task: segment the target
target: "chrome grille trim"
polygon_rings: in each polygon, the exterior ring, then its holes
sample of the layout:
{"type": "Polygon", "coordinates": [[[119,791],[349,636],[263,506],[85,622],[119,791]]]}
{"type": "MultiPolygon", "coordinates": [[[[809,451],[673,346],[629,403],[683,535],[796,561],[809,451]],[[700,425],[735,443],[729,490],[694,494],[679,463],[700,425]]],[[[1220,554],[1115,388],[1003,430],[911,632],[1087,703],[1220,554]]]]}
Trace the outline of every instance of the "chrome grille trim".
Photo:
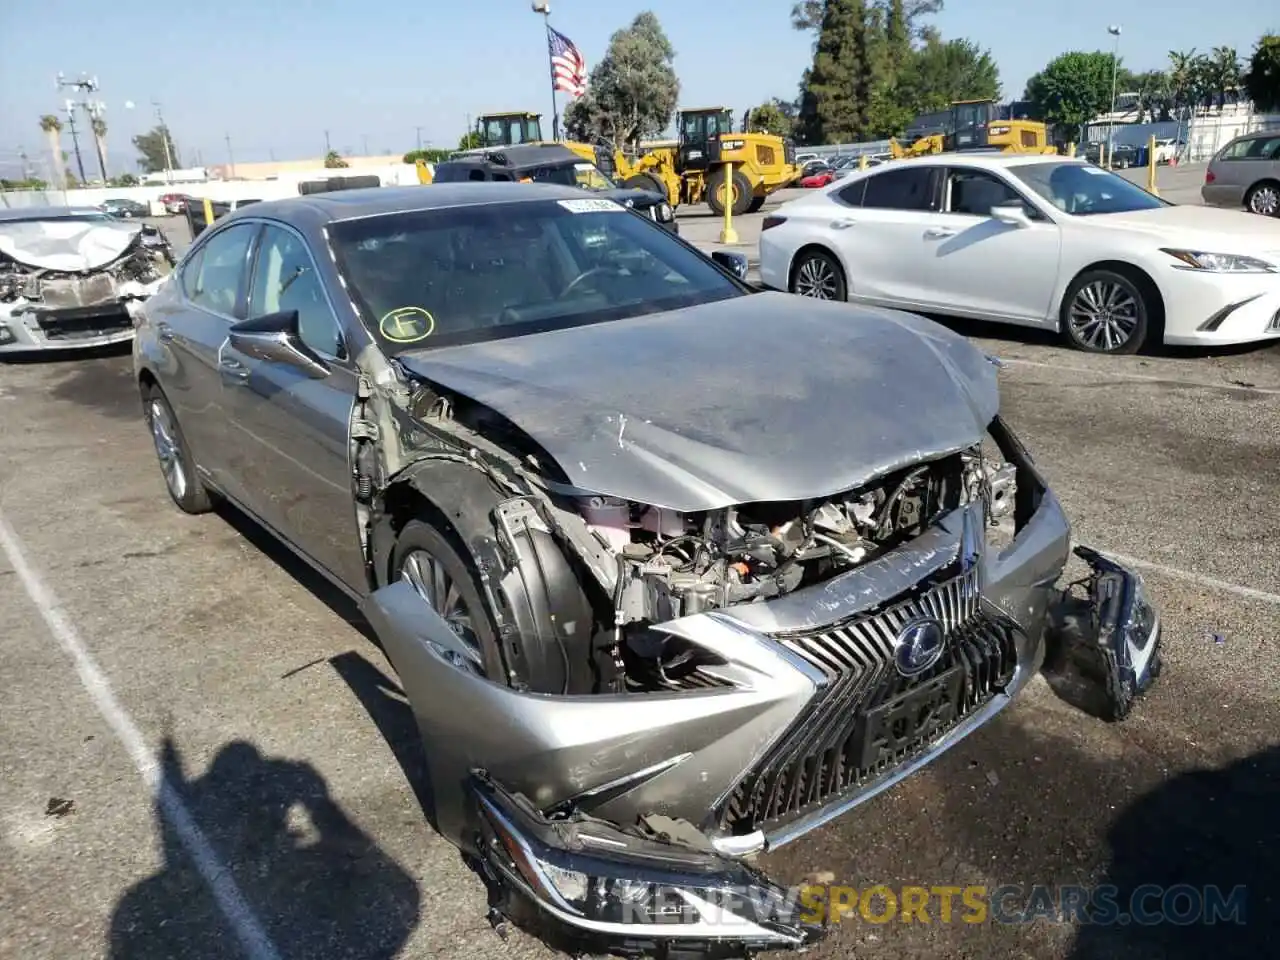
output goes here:
{"type": "Polygon", "coordinates": [[[816,630],[773,635],[773,639],[821,672],[826,681],[807,711],[727,797],[719,813],[721,829],[737,834],[776,826],[840,800],[906,762],[1000,693],[1013,677],[1017,665],[1016,626],[984,611],[980,594],[977,566],[875,613],[816,630]],[[947,646],[938,663],[917,677],[905,678],[894,667],[894,646],[899,632],[910,622],[926,616],[942,623],[947,646]],[[926,687],[932,689],[943,709],[916,731],[908,743],[881,742],[879,730],[871,727],[873,712],[926,687]]]}

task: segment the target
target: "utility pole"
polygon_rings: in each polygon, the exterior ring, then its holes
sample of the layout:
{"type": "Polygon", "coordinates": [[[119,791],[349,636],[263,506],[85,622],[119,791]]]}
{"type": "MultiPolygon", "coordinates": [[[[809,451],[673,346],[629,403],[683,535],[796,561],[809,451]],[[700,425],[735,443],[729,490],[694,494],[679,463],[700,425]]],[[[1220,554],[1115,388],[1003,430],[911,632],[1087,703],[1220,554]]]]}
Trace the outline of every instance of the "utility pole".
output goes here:
{"type": "Polygon", "coordinates": [[[324,133],[325,141],[325,152],[326,158],[331,151],[330,138],[329,131],[325,129],[324,133]]]}
{"type": "Polygon", "coordinates": [[[224,138],[226,143],[230,169],[230,178],[235,179],[235,164],[230,135],[227,133],[224,138]]]}
{"type": "Polygon", "coordinates": [[[415,131],[417,144],[417,148],[420,152],[422,149],[422,126],[416,126],[415,131]]]}
{"type": "Polygon", "coordinates": [[[363,146],[362,155],[364,156],[369,156],[368,145],[368,138],[367,134],[364,135],[362,135],[362,148],[363,146]]]}
{"type": "Polygon", "coordinates": [[[559,119],[556,92],[556,81],[554,65],[551,61],[551,49],[550,44],[551,30],[549,21],[550,11],[550,3],[545,0],[534,0],[531,4],[533,12],[543,14],[545,31],[548,47],[549,67],[551,84],[552,110],[552,126],[553,140],[559,140],[559,119]]]}
{"type": "Polygon", "coordinates": [[[64,102],[68,120],[68,125],[72,138],[79,176],[79,181],[82,186],[86,180],[75,122],[75,101],[69,99],[64,102]]]}
{"type": "Polygon", "coordinates": [[[152,104],[155,108],[159,131],[162,137],[165,165],[166,183],[172,184],[172,175],[173,161],[169,133],[162,114],[162,106],[160,102],[152,100],[152,104]]]}
{"type": "Polygon", "coordinates": [[[1121,31],[1121,25],[1112,25],[1107,28],[1109,34],[1115,37],[1113,56],[1113,76],[1111,90],[1111,99],[1109,113],[1109,120],[1107,154],[1107,166],[1109,170],[1112,166],[1112,157],[1114,149],[1114,135],[1116,90],[1118,71],[1118,54],[1121,31]]]}

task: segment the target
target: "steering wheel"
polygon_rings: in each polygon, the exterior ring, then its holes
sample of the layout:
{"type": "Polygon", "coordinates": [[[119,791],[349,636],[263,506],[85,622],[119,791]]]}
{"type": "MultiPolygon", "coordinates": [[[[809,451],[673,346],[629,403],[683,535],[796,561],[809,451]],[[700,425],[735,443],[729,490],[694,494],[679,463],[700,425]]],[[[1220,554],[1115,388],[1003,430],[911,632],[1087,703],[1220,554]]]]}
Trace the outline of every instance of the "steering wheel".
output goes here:
{"type": "Polygon", "coordinates": [[[566,285],[558,294],[558,298],[562,298],[568,295],[584,281],[596,275],[614,272],[617,272],[614,268],[606,266],[596,266],[588,269],[580,274],[566,285]]]}

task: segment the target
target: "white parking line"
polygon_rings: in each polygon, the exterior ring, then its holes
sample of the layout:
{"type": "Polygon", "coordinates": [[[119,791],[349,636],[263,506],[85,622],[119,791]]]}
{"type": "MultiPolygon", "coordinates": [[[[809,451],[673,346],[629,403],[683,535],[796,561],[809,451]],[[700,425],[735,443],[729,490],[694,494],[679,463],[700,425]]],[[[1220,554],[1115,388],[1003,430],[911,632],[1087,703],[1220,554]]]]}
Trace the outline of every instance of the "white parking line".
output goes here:
{"type": "Polygon", "coordinates": [[[1158,376],[1146,374],[1128,373],[1121,370],[1103,370],[1048,362],[1006,357],[997,357],[1002,364],[1034,367],[1104,378],[1162,383],[1175,383],[1193,387],[1242,391],[1268,395],[1280,395],[1280,389],[1211,381],[1190,380],[1172,376],[1158,376]]]}
{"type": "Polygon", "coordinates": [[[1159,573],[1174,578],[1185,580],[1209,588],[1274,605],[1280,606],[1280,595],[1169,566],[1097,548],[1098,552],[1122,564],[1159,573]]]}
{"type": "Polygon", "coordinates": [[[0,513],[0,547],[47,627],[73,661],[81,683],[102,716],[126,750],[139,774],[157,798],[163,814],[175,830],[180,840],[231,926],[250,960],[280,960],[280,956],[232,878],[229,868],[221,861],[152,756],[132,719],[116,698],[109,682],[89,653],[56,596],[46,587],[26,558],[21,541],[5,517],[0,513]]]}

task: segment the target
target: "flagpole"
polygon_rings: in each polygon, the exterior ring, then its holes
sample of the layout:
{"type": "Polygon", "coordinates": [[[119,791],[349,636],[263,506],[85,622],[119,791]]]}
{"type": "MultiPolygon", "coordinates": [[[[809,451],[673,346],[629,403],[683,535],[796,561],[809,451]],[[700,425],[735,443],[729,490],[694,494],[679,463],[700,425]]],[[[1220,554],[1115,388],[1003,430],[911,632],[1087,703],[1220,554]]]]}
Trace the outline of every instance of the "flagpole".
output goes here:
{"type": "Polygon", "coordinates": [[[544,0],[535,0],[533,7],[534,11],[542,13],[544,17],[544,23],[547,46],[549,73],[551,88],[552,116],[552,140],[559,141],[558,110],[556,97],[555,70],[552,56],[551,31],[549,20],[550,4],[544,0]]]}

